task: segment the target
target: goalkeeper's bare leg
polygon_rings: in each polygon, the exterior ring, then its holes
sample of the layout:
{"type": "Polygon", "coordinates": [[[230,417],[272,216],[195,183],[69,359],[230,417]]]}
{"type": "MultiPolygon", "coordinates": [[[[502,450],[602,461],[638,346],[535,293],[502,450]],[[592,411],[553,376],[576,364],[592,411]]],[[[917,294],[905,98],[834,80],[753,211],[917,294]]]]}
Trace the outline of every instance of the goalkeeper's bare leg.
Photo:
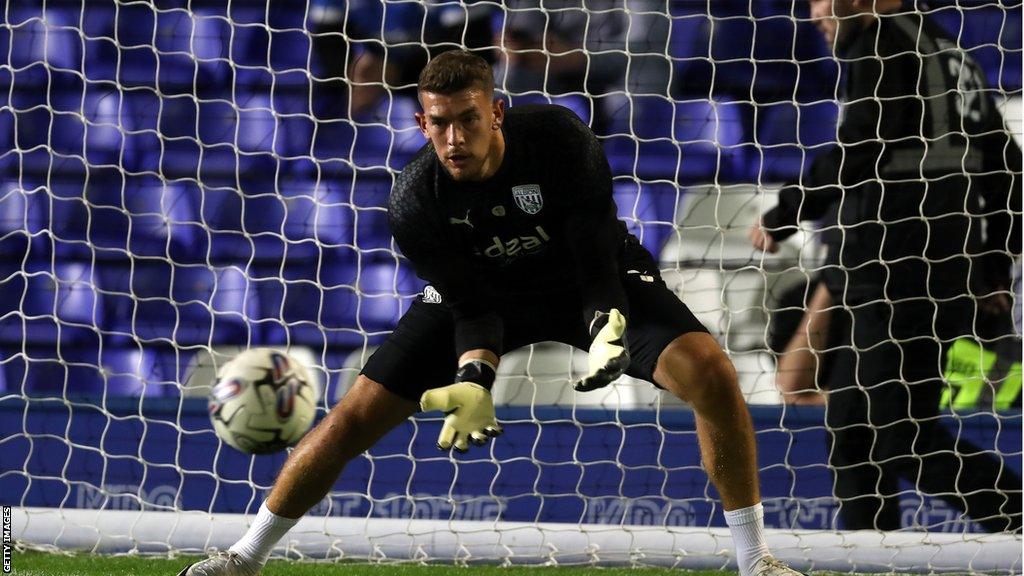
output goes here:
{"type": "Polygon", "coordinates": [[[694,332],[678,336],[659,355],[654,377],[657,384],[690,404],[695,413],[696,429],[704,468],[719,493],[733,537],[740,571],[745,576],[761,576],[799,574],[775,560],[770,554],[764,539],[763,514],[760,499],[755,437],[750,415],[740,390],[735,368],[712,335],[702,332],[694,332]]]}
{"type": "Polygon", "coordinates": [[[184,569],[179,576],[256,576],[266,561],[272,548],[305,513],[324,498],[348,462],[371,447],[384,435],[419,410],[418,404],[394,394],[367,377],[359,375],[352,387],[319,424],[308,433],[291,453],[277,478],[271,491],[246,535],[226,552],[184,569]]]}
{"type": "Polygon", "coordinates": [[[347,463],[371,447],[388,432],[405,421],[420,409],[417,403],[402,398],[365,376],[360,374],[350,390],[318,425],[308,433],[288,457],[267,499],[267,505],[273,513],[288,518],[299,518],[326,496],[347,463]]]}

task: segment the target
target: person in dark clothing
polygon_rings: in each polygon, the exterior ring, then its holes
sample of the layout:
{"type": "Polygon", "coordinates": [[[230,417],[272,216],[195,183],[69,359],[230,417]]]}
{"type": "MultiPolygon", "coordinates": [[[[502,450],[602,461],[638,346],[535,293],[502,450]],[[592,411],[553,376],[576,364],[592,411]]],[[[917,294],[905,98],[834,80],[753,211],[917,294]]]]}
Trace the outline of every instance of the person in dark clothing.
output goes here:
{"type": "Polygon", "coordinates": [[[464,451],[501,433],[490,392],[501,354],[523,345],[552,339],[589,350],[589,372],[574,385],[578,392],[604,387],[625,372],[644,378],[692,403],[705,469],[721,496],[742,576],[791,576],[799,574],[771,556],[764,538],[753,427],[731,363],[719,345],[662,280],[653,258],[616,218],[610,168],[597,138],[573,113],[558,106],[524,106],[505,111],[503,101],[494,97],[493,73],[486,61],[466,51],[449,51],[433,59],[419,76],[419,126],[429,141],[398,176],[389,201],[390,225],[397,244],[429,286],[403,317],[393,334],[371,357],[350,391],[293,451],[248,533],[226,553],[183,570],[183,576],[257,575],[275,542],[329,491],[346,462],[374,444],[383,435],[420,409],[446,412],[437,448],[464,451]]]}
{"type": "Polygon", "coordinates": [[[963,510],[988,531],[1021,530],[1021,478],[996,457],[951,434],[938,420],[944,358],[953,340],[974,333],[979,309],[1008,312],[1009,271],[1021,245],[1021,152],[1008,132],[985,86],[981,68],[926,16],[893,0],[811,0],[812,15],[844,65],[844,118],[839,129],[837,146],[817,159],[799,181],[783,188],[777,205],[749,233],[755,247],[770,251],[797,229],[799,221],[819,219],[831,206],[838,206],[838,225],[828,239],[828,258],[821,275],[833,298],[834,314],[844,314],[852,327],[836,352],[830,372],[827,417],[840,525],[847,529],[900,529],[898,479],[908,480],[920,491],[943,499],[963,510]]]}

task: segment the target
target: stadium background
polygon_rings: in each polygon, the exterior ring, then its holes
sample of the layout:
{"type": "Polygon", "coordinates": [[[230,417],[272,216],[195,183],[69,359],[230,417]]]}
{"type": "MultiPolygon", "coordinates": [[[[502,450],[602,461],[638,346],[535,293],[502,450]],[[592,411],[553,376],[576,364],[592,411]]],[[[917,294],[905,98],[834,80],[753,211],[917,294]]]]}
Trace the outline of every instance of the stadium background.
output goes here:
{"type": "MultiPolygon", "coordinates": [[[[0,232],[0,501],[25,506],[253,512],[282,457],[252,459],[219,448],[204,414],[210,371],[196,366],[218,348],[297,345],[318,365],[329,407],[354,373],[353,362],[382,340],[422,285],[393,250],[383,207],[395,173],[422,143],[411,118],[416,102],[396,88],[370,114],[350,118],[311,42],[306,2],[235,2],[145,3],[7,2],[0,32],[0,232]]],[[[620,214],[657,256],[673,238],[680,199],[703,185],[775,184],[790,179],[835,136],[838,67],[809,21],[802,1],[670,2],[673,27],[666,50],[674,72],[668,98],[650,94],[504,94],[513,104],[549,100],[569,107],[594,125],[608,152],[620,214]]],[[[501,408],[509,433],[487,459],[462,461],[458,470],[430,446],[437,421],[412,422],[350,467],[336,488],[342,496],[317,512],[334,515],[492,519],[719,526],[699,465],[690,417],[686,412],[536,406],[501,408]]],[[[830,490],[820,409],[755,408],[770,526],[827,528],[830,490]]],[[[1021,4],[935,2],[933,15],[983,65],[991,86],[1019,101],[1021,86],[1021,4]]],[[[1009,455],[1020,470],[1020,410],[1008,415],[970,414],[950,421],[981,444],[1009,455]]],[[[432,26],[457,4],[388,3],[389,13],[370,1],[351,12],[383,30],[432,26]]],[[[960,531],[963,522],[943,506],[918,507],[910,490],[907,505],[914,522],[940,530],[960,531]]]]}

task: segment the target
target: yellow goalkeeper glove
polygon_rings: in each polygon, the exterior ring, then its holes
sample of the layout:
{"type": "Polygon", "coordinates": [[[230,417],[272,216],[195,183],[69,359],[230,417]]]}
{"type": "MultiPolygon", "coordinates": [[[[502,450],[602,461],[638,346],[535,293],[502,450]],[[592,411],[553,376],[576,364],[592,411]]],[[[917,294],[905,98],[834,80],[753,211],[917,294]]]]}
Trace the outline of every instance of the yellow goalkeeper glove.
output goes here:
{"type": "Polygon", "coordinates": [[[426,391],[421,397],[420,406],[423,411],[440,410],[447,413],[436,446],[443,451],[453,447],[460,452],[467,452],[470,442],[478,446],[486,443],[489,438],[499,436],[503,431],[497,422],[492,398],[489,388],[495,380],[495,370],[489,364],[479,360],[473,360],[460,367],[457,377],[457,382],[451,385],[426,391]]]}
{"type": "Polygon", "coordinates": [[[597,311],[590,327],[590,332],[595,336],[589,349],[588,374],[574,384],[575,391],[584,392],[594,390],[605,386],[620,376],[630,364],[630,359],[626,344],[625,334],[626,330],[626,320],[619,310],[613,308],[607,313],[597,311]]]}

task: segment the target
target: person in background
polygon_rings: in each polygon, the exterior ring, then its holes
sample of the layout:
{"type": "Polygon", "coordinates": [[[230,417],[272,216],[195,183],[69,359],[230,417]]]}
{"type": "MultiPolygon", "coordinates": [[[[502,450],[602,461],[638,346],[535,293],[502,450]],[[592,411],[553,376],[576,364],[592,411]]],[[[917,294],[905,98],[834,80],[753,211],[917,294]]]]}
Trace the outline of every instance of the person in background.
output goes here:
{"type": "Polygon", "coordinates": [[[832,330],[831,313],[831,297],[826,286],[817,279],[807,283],[802,283],[783,294],[778,303],[779,308],[772,315],[769,331],[769,347],[776,355],[776,385],[784,404],[824,406],[826,397],[818,383],[825,381],[829,367],[826,356],[832,330]]]}
{"type": "Polygon", "coordinates": [[[952,341],[976,333],[979,312],[1009,314],[1010,265],[1021,250],[1021,153],[987,91],[982,70],[929,16],[897,0],[810,0],[812,18],[845,66],[842,77],[845,104],[836,147],[818,156],[799,181],[781,189],[778,205],[750,230],[750,240],[757,249],[776,251],[778,242],[795,232],[800,221],[820,219],[830,208],[838,209],[838,234],[827,240],[828,254],[821,276],[833,299],[833,309],[848,316],[851,328],[836,345],[836,357],[830,373],[826,417],[840,526],[845,529],[900,530],[899,480],[909,481],[915,490],[941,498],[962,510],[988,532],[1021,530],[1021,478],[996,456],[953,434],[938,420],[940,397],[945,387],[942,370],[952,341]]]}

